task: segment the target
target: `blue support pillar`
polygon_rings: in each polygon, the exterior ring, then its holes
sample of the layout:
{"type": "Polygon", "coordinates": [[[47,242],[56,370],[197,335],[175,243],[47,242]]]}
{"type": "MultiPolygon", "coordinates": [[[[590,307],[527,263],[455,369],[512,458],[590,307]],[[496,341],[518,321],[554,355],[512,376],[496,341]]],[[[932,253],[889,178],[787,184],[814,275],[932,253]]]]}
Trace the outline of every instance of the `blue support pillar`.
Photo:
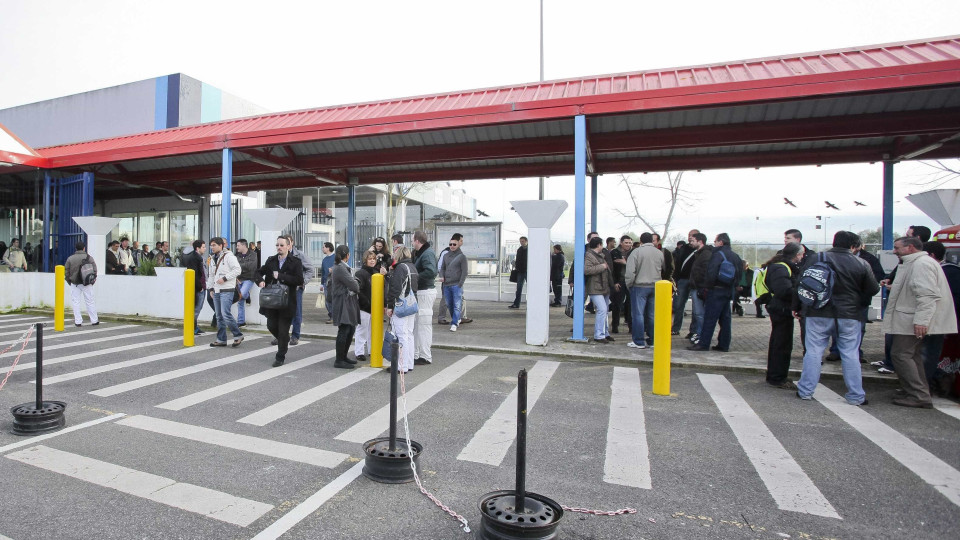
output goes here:
{"type": "Polygon", "coordinates": [[[574,288],[573,292],[574,306],[574,315],[572,341],[585,341],[583,333],[584,323],[584,313],[583,304],[585,288],[584,278],[585,238],[586,158],[586,127],[585,116],[579,115],[574,118],[575,127],[575,215],[574,288]]]}
{"type": "Polygon", "coordinates": [[[52,182],[49,173],[45,173],[44,178],[43,213],[43,239],[41,243],[43,266],[43,272],[47,272],[51,271],[51,264],[50,258],[52,246],[51,231],[52,182]]]}
{"type": "Polygon", "coordinates": [[[222,190],[221,213],[221,235],[226,241],[227,246],[232,245],[231,232],[232,203],[231,199],[232,187],[232,149],[224,148],[222,162],[222,190]]]}
{"type": "Polygon", "coordinates": [[[351,179],[348,189],[348,193],[347,236],[346,240],[351,256],[351,266],[355,268],[358,267],[357,259],[355,234],[356,208],[356,188],[355,179],[351,179]]]}
{"type": "Polygon", "coordinates": [[[894,235],[893,230],[893,199],[894,162],[890,161],[883,161],[883,193],[882,224],[882,249],[889,250],[893,248],[894,235]]]}
{"type": "Polygon", "coordinates": [[[599,232],[598,217],[598,175],[591,175],[591,230],[599,232]]]}

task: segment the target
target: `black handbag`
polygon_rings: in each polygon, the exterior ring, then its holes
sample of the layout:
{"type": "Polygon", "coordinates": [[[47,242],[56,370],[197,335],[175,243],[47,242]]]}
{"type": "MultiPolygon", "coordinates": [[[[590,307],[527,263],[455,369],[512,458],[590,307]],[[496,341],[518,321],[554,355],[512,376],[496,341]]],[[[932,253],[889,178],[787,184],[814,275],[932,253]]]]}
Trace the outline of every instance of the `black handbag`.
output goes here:
{"type": "Polygon", "coordinates": [[[518,281],[518,270],[514,269],[510,272],[509,278],[509,282],[513,283],[517,283],[518,281]]]}
{"type": "Polygon", "coordinates": [[[278,310],[287,308],[289,303],[289,287],[281,283],[271,283],[261,289],[259,295],[259,300],[261,308],[278,310]]]}
{"type": "Polygon", "coordinates": [[[574,318],[574,308],[573,295],[568,296],[564,312],[567,317],[574,318]]]}

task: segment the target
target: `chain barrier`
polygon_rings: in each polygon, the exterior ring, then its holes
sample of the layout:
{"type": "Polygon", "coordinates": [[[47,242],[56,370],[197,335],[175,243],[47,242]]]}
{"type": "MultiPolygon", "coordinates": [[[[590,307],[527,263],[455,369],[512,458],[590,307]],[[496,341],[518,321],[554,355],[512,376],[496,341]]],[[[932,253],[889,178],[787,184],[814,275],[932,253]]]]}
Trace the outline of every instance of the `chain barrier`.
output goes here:
{"type": "MultiPolygon", "coordinates": [[[[413,460],[413,454],[408,419],[405,390],[405,378],[403,372],[399,372],[401,395],[403,410],[404,429],[409,458],[411,467],[415,481],[421,493],[431,500],[442,510],[461,523],[461,527],[464,533],[470,533],[471,530],[465,517],[459,514],[442,503],[438,498],[424,488],[417,471],[416,465],[413,460]]],[[[395,358],[393,362],[400,362],[399,358],[395,358]]]]}
{"type": "Polygon", "coordinates": [[[628,507],[612,511],[606,511],[572,507],[561,505],[561,508],[566,511],[602,516],[614,516],[628,514],[637,514],[637,509],[628,507]]]}
{"type": "Polygon", "coordinates": [[[22,341],[23,343],[17,356],[3,380],[0,384],[0,389],[2,389],[13,372],[19,361],[34,330],[34,325],[30,325],[19,338],[8,347],[2,351],[0,351],[0,355],[5,354],[22,341]]]}

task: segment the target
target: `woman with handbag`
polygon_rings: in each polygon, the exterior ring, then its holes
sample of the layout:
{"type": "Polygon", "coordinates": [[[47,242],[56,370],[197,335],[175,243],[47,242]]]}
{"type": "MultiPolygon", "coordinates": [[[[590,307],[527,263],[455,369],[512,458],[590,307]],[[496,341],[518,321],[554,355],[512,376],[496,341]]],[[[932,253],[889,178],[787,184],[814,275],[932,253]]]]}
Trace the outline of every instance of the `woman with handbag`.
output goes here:
{"type": "Polygon", "coordinates": [[[356,272],[355,276],[359,283],[358,299],[360,311],[360,323],[356,329],[354,350],[356,359],[361,362],[366,361],[366,356],[370,344],[371,336],[370,332],[372,289],[372,276],[375,272],[376,254],[368,250],[362,256],[362,265],[356,272]]]}
{"type": "Polygon", "coordinates": [[[414,369],[414,339],[413,335],[416,309],[416,295],[418,280],[418,275],[412,260],[411,251],[407,248],[398,245],[393,257],[397,261],[388,276],[388,290],[385,296],[385,313],[390,318],[392,330],[400,344],[400,355],[398,368],[401,373],[406,373],[414,369]]]}
{"type": "Polygon", "coordinates": [[[360,322],[360,309],[358,300],[359,286],[358,281],[353,277],[348,263],[350,252],[348,245],[339,245],[334,252],[334,265],[331,269],[327,292],[330,296],[333,323],[338,327],[338,333],[336,339],[336,359],[333,367],[344,369],[354,369],[357,361],[349,359],[347,355],[357,326],[360,322]]]}
{"type": "Polygon", "coordinates": [[[278,349],[273,367],[278,367],[283,365],[289,344],[289,334],[292,321],[297,311],[296,287],[303,285],[303,264],[295,257],[289,255],[292,246],[285,237],[277,237],[276,246],[277,254],[268,258],[254,276],[260,288],[260,313],[266,317],[268,330],[276,338],[278,349]]]}

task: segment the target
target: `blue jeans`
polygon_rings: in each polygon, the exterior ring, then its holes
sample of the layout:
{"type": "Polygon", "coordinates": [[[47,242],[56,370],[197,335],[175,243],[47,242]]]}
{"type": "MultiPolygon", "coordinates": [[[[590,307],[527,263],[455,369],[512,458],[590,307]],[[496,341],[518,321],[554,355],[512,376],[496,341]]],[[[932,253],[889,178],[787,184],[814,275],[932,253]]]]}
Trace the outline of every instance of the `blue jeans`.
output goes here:
{"type": "Polygon", "coordinates": [[[803,359],[802,375],[798,383],[798,396],[807,399],[812,397],[820,378],[822,357],[835,327],[838,334],[838,340],[843,376],[847,391],[844,397],[849,404],[860,405],[864,401],[865,395],[862,385],[862,378],[858,352],[860,340],[860,321],[852,319],[838,319],[819,317],[805,317],[806,331],[805,340],[806,352],[803,359]]]}
{"type": "Polygon", "coordinates": [[[630,292],[632,323],[631,328],[632,340],[637,345],[653,344],[654,322],[654,295],[655,287],[631,287],[630,292]],[[647,339],[644,338],[646,333],[647,339]]]}
{"type": "Polygon", "coordinates": [[[297,309],[296,314],[292,321],[291,339],[300,339],[300,334],[302,319],[302,303],[304,288],[300,287],[297,287],[297,309]]]}
{"type": "MultiPolygon", "coordinates": [[[[685,305],[691,292],[690,279],[678,279],[677,284],[677,294],[674,298],[673,305],[673,317],[672,332],[679,332],[683,322],[685,305]]],[[[692,331],[692,323],[691,325],[691,333],[692,331]]]]}
{"type": "Polygon", "coordinates": [[[526,274],[518,272],[518,276],[515,300],[512,305],[519,306],[521,301],[523,286],[526,280],[526,274]]]}
{"type": "Polygon", "coordinates": [[[232,289],[221,292],[215,292],[213,300],[218,323],[217,341],[222,342],[227,342],[227,331],[228,325],[235,339],[243,335],[238,326],[236,321],[233,316],[231,309],[234,291],[232,289]]]}
{"type": "Polygon", "coordinates": [[[607,326],[607,317],[609,305],[608,297],[604,295],[590,295],[590,299],[596,308],[594,330],[594,340],[599,341],[605,339],[609,334],[609,330],[607,326]]]}
{"type": "Polygon", "coordinates": [[[717,343],[717,347],[722,350],[729,350],[732,336],[732,319],[731,310],[732,290],[727,288],[720,288],[714,287],[709,291],[705,300],[701,331],[699,335],[699,346],[703,348],[709,348],[712,340],[715,329],[718,323],[720,328],[717,343]]]}
{"type": "Polygon", "coordinates": [[[705,310],[705,302],[698,296],[696,288],[691,290],[692,302],[692,317],[690,329],[690,332],[699,336],[702,330],[705,310]]]}
{"type": "Polygon", "coordinates": [[[455,285],[451,285],[442,287],[444,300],[450,314],[450,321],[452,326],[458,326],[461,318],[462,302],[462,287],[455,285]]]}
{"type": "Polygon", "coordinates": [[[254,284],[252,280],[245,280],[240,282],[241,299],[238,303],[238,324],[245,324],[245,300],[249,298],[251,290],[254,284]]]}

